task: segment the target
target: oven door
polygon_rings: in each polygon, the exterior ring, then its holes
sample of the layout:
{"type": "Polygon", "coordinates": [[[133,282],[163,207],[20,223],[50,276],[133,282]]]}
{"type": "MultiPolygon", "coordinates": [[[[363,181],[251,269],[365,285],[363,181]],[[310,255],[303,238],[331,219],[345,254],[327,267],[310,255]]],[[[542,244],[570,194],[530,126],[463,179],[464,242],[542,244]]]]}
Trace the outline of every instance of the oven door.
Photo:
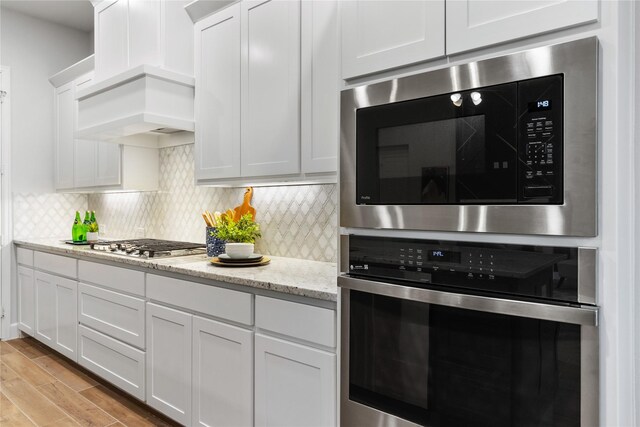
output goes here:
{"type": "Polygon", "coordinates": [[[341,371],[341,426],[412,426],[416,425],[439,426],[598,426],[598,344],[596,307],[570,307],[449,293],[370,281],[341,276],[341,332],[342,336],[341,371]]]}

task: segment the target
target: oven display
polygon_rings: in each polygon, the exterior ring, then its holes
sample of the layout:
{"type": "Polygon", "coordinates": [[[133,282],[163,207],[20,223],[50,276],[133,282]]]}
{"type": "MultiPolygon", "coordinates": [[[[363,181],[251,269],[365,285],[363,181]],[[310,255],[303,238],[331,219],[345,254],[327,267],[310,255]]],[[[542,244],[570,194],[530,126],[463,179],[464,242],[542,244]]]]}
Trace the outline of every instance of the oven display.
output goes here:
{"type": "Polygon", "coordinates": [[[540,100],[533,102],[529,102],[528,105],[528,111],[530,112],[541,111],[551,110],[552,106],[552,101],[549,99],[542,99],[544,100],[540,100]]]}
{"type": "Polygon", "coordinates": [[[428,261],[437,261],[455,263],[460,263],[461,257],[460,252],[441,250],[428,250],[428,261]]]}

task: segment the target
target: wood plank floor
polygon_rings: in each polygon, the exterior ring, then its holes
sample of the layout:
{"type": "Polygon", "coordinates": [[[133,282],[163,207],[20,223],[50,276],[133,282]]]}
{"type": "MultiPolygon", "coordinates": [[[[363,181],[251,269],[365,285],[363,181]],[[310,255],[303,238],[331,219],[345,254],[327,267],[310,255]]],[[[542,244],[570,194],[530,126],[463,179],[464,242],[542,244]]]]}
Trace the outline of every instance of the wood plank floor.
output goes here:
{"type": "Polygon", "coordinates": [[[49,349],[31,337],[7,341],[0,341],[0,427],[44,426],[90,426],[94,427],[149,426],[180,426],[125,393],[111,386],[68,359],[49,349]]]}

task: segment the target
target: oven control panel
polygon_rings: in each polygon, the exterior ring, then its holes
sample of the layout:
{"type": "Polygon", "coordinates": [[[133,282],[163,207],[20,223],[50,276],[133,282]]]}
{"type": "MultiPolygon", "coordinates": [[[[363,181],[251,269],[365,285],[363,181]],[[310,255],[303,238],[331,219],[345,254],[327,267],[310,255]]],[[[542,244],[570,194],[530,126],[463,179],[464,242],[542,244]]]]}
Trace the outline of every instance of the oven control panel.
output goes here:
{"type": "Polygon", "coordinates": [[[563,75],[555,75],[546,77],[518,82],[519,124],[518,146],[519,160],[519,201],[527,203],[562,203],[563,177],[562,163],[563,145],[563,128],[562,124],[563,110],[563,75]]]}
{"type": "Polygon", "coordinates": [[[570,301],[577,301],[577,248],[568,248],[442,241],[351,235],[349,239],[349,275],[414,283],[418,286],[449,286],[484,292],[496,292],[570,301]]]}

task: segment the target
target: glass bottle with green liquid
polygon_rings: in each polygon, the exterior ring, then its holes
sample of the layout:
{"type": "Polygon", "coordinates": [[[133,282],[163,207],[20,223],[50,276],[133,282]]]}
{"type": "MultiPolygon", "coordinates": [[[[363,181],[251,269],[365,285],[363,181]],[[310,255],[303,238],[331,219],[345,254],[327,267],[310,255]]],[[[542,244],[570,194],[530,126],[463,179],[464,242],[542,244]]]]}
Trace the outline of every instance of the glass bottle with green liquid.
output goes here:
{"type": "Polygon", "coordinates": [[[86,241],[86,229],[81,219],[79,211],[76,211],[75,219],[72,228],[72,239],[74,243],[78,243],[86,241]]]}

